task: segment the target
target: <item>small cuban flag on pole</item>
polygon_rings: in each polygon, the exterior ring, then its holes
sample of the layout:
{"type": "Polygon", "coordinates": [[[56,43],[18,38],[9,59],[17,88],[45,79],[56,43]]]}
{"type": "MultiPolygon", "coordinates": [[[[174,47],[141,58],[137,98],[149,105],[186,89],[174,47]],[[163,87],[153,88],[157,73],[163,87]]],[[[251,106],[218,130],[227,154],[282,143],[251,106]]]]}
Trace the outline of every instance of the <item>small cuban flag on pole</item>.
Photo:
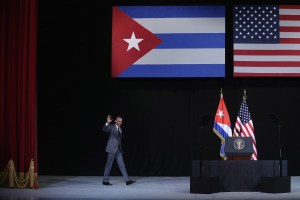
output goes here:
{"type": "Polygon", "coordinates": [[[222,89],[221,90],[220,99],[218,107],[216,113],[214,123],[213,131],[221,140],[221,144],[220,155],[225,161],[227,158],[224,150],[225,144],[225,138],[228,137],[232,137],[232,131],[231,126],[230,117],[228,112],[223,98],[222,89]]]}

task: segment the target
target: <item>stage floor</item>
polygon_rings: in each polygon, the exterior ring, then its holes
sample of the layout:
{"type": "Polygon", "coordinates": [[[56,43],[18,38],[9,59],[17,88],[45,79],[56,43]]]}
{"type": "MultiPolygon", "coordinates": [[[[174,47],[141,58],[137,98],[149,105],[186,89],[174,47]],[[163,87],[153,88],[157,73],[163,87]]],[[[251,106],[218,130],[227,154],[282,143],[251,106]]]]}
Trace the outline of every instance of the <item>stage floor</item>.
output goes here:
{"type": "Polygon", "coordinates": [[[137,182],[127,187],[122,177],[111,177],[112,186],[106,186],[102,185],[102,176],[39,176],[39,189],[18,189],[0,188],[0,200],[53,200],[86,199],[109,200],[181,200],[187,200],[191,199],[208,200],[238,200],[274,199],[283,200],[300,199],[300,177],[298,176],[291,177],[291,192],[274,194],[257,192],[225,192],[209,194],[196,194],[190,193],[190,177],[132,177],[137,182]]]}

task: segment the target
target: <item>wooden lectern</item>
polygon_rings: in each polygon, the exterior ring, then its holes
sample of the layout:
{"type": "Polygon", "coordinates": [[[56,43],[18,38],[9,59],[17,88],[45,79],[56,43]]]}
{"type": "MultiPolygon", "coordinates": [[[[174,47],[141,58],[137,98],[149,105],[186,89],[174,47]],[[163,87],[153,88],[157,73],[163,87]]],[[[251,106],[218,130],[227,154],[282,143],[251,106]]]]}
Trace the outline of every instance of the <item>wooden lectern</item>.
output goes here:
{"type": "Polygon", "coordinates": [[[253,153],[253,149],[252,138],[250,137],[229,137],[225,138],[225,148],[224,150],[227,157],[227,160],[251,160],[251,157],[253,153]]]}

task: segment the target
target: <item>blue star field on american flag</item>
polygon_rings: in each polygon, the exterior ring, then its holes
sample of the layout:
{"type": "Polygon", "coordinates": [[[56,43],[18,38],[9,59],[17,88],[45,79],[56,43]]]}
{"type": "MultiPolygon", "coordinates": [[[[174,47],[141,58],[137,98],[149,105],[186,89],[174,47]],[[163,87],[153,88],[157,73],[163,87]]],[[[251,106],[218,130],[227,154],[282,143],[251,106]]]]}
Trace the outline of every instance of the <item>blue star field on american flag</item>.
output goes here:
{"type": "Polygon", "coordinates": [[[280,43],[279,30],[279,10],[278,6],[273,6],[264,5],[262,6],[252,6],[248,7],[244,6],[234,6],[234,10],[233,14],[234,24],[233,28],[234,36],[234,42],[237,43],[280,43]]]}
{"type": "Polygon", "coordinates": [[[249,113],[248,107],[245,101],[243,101],[241,105],[241,106],[240,110],[238,114],[243,124],[244,124],[248,123],[251,119],[250,111],[249,113]]]}

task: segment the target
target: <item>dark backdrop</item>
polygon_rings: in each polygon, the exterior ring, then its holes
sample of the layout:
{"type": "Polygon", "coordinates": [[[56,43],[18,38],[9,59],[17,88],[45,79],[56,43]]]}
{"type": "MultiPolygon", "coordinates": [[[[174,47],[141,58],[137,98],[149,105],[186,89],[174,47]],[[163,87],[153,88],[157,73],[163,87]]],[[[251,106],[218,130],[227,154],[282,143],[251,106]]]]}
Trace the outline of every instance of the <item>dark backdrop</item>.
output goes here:
{"type": "MultiPolygon", "coordinates": [[[[241,103],[244,88],[247,92],[247,101],[254,124],[259,159],[279,159],[278,140],[278,129],[268,117],[268,113],[275,113],[280,118],[282,125],[281,131],[283,148],[283,159],[288,159],[289,175],[300,175],[299,166],[299,148],[300,130],[299,124],[300,78],[234,78],[232,66],[232,26],[231,5],[247,1],[203,1],[202,4],[226,4],[226,78],[158,78],[132,78],[114,79],[110,77],[111,51],[111,5],[170,5],[170,1],[125,1],[115,2],[108,6],[99,0],[39,0],[38,41],[38,155],[39,175],[97,175],[102,176],[106,158],[105,148],[107,137],[101,130],[106,120],[106,114],[121,115],[124,119],[124,131],[123,144],[125,162],[130,176],[191,176],[191,160],[200,158],[200,145],[203,144],[203,159],[219,159],[220,141],[213,131],[213,120],[220,98],[220,89],[222,89],[233,127],[241,103]],[[204,115],[212,115],[211,119],[203,129],[203,137],[201,138],[200,123],[204,115]]],[[[197,5],[197,1],[183,1],[175,0],[172,4],[197,5]]],[[[115,162],[111,175],[121,175],[115,162]]],[[[286,0],[281,4],[289,4],[286,0]]]]}

